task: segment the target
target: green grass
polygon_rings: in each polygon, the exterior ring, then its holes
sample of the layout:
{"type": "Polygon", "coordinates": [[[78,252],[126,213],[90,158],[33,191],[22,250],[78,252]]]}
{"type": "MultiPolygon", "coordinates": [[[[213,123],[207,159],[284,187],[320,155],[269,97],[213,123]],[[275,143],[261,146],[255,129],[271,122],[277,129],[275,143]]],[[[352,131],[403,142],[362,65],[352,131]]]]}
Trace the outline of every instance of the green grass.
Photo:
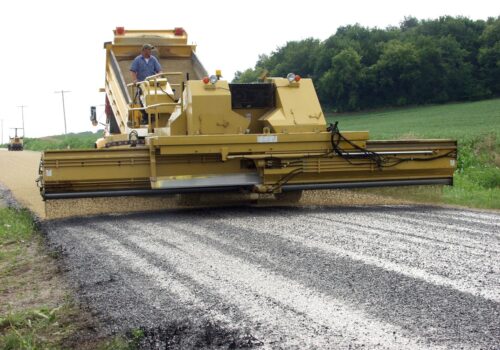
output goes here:
{"type": "Polygon", "coordinates": [[[0,317],[0,348],[5,349],[58,349],[61,339],[73,331],[72,327],[67,325],[65,321],[74,310],[71,304],[66,304],[60,307],[52,308],[43,307],[15,312],[11,312],[6,315],[0,317]]]}
{"type": "Polygon", "coordinates": [[[39,307],[22,308],[21,310],[12,310],[5,312],[7,306],[11,302],[15,303],[22,299],[21,295],[25,290],[26,280],[31,280],[33,265],[31,256],[34,251],[32,247],[37,240],[35,225],[29,212],[24,209],[16,209],[8,207],[1,207],[0,212],[0,291],[9,300],[4,299],[6,304],[1,306],[4,313],[0,313],[0,349],[47,349],[54,348],[56,338],[68,331],[68,327],[62,327],[60,321],[60,315],[65,313],[61,307],[51,309],[43,306],[39,307]]]}
{"type": "Polygon", "coordinates": [[[44,349],[60,349],[77,348],[111,350],[132,350],[137,348],[143,334],[141,330],[133,330],[127,334],[107,338],[86,340],[86,344],[80,344],[74,337],[75,333],[85,331],[92,320],[76,305],[71,297],[66,294],[62,297],[52,296],[61,294],[59,284],[43,284],[56,274],[57,269],[54,264],[52,254],[44,249],[43,241],[29,212],[24,209],[16,209],[8,207],[0,207],[0,296],[2,300],[0,307],[0,350],[23,349],[27,350],[44,349]],[[46,287],[53,288],[43,296],[39,292],[46,287]]]}
{"type": "Polygon", "coordinates": [[[500,209],[500,98],[483,101],[411,108],[348,114],[327,114],[328,122],[338,121],[341,131],[355,131],[366,130],[370,132],[370,139],[426,138],[453,139],[458,140],[458,166],[454,176],[454,187],[445,187],[439,195],[435,195],[435,189],[429,189],[418,187],[418,191],[387,189],[369,190],[374,193],[426,202],[443,202],[449,204],[483,208],[500,209]]]}
{"type": "Polygon", "coordinates": [[[112,338],[100,344],[96,348],[99,350],[134,350],[138,348],[140,342],[144,337],[144,332],[140,329],[133,329],[127,333],[129,334],[123,335],[119,335],[112,338]]]}
{"type": "Polygon", "coordinates": [[[411,136],[431,138],[447,138],[456,139],[460,142],[482,135],[493,133],[500,137],[500,99],[482,101],[466,103],[458,103],[434,106],[429,106],[362,113],[346,114],[326,114],[329,122],[339,121],[339,130],[369,130],[371,139],[391,139],[407,135],[411,136]]]}
{"type": "Polygon", "coordinates": [[[16,209],[8,207],[0,208],[0,246],[12,242],[26,241],[32,238],[34,230],[34,223],[29,211],[22,209],[16,209]]]}
{"type": "Polygon", "coordinates": [[[31,257],[34,251],[32,247],[37,240],[35,225],[31,216],[27,210],[2,207],[0,211],[0,292],[6,297],[10,295],[9,299],[4,300],[6,304],[2,308],[4,312],[0,314],[0,349],[52,349],[63,334],[68,331],[68,327],[62,327],[60,321],[61,315],[65,314],[62,307],[57,308],[37,307],[23,308],[19,310],[12,310],[5,312],[5,307],[9,301],[15,303],[22,299],[21,295],[25,290],[26,280],[31,280],[31,276],[33,267],[31,257]],[[12,297],[13,291],[16,296],[12,297]]]}

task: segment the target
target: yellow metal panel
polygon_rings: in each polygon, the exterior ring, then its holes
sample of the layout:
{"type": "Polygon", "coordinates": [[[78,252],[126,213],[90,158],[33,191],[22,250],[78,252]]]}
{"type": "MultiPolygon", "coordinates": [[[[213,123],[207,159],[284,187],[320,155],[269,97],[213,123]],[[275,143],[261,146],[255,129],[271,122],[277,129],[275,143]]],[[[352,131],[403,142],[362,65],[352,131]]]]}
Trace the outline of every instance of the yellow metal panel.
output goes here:
{"type": "MultiPolygon", "coordinates": [[[[265,134],[252,134],[236,135],[189,135],[185,136],[157,137],[153,136],[150,138],[150,142],[157,146],[168,145],[192,145],[225,144],[245,144],[249,143],[258,144],[258,140],[259,136],[265,136],[265,134]]],[[[276,143],[287,142],[330,142],[331,134],[327,132],[317,133],[310,132],[310,133],[271,134],[268,135],[276,135],[277,139],[276,143]]],[[[368,141],[368,132],[364,131],[357,131],[355,132],[348,132],[342,133],[347,139],[354,141],[368,141]]]]}
{"type": "Polygon", "coordinates": [[[248,127],[250,129],[250,133],[255,134],[263,133],[263,129],[265,125],[263,121],[260,120],[261,117],[270,110],[269,108],[265,109],[261,108],[253,108],[249,109],[245,108],[246,109],[234,109],[234,111],[244,117],[248,120],[250,120],[250,123],[248,127]]]}
{"type": "Polygon", "coordinates": [[[228,83],[225,81],[219,81],[213,86],[210,84],[205,84],[201,81],[192,80],[187,82],[188,91],[187,100],[187,126],[189,135],[232,134],[243,134],[251,123],[244,117],[232,111],[231,106],[231,96],[228,83]]]}
{"type": "Polygon", "coordinates": [[[185,45],[187,44],[188,36],[186,32],[181,35],[175,35],[173,30],[132,30],[125,28],[124,34],[117,34],[115,30],[114,43],[115,46],[139,46],[139,49],[144,43],[149,43],[155,46],[166,46],[185,45]]]}
{"type": "Polygon", "coordinates": [[[167,136],[179,135],[183,135],[183,136],[187,134],[187,116],[185,112],[182,112],[180,107],[177,107],[173,114],[172,115],[169,119],[168,124],[168,131],[169,135],[167,136]]]}
{"type": "Polygon", "coordinates": [[[289,83],[287,79],[279,78],[273,78],[269,79],[276,85],[276,109],[271,111],[259,119],[270,126],[274,132],[293,132],[324,131],[326,128],[326,122],[311,79],[301,79],[299,83],[289,83]]]}
{"type": "MultiPolygon", "coordinates": [[[[238,174],[262,174],[262,179],[260,184],[279,191],[279,185],[285,178],[287,184],[310,184],[397,180],[442,179],[451,179],[456,166],[456,157],[453,141],[414,142],[373,142],[371,144],[387,152],[412,152],[407,161],[392,166],[380,168],[369,159],[351,159],[349,162],[339,156],[331,154],[321,156],[304,154],[300,155],[289,152],[272,153],[273,159],[277,161],[278,167],[268,167],[268,161],[255,160],[254,167],[243,166],[242,161],[253,161],[249,159],[239,158],[223,160],[221,155],[195,154],[191,153],[171,155],[164,155],[154,151],[154,164],[148,148],[140,148],[78,151],[48,151],[44,153],[42,174],[46,193],[53,193],[126,189],[139,189],[164,188],[166,183],[175,179],[202,179],[210,175],[215,183],[226,176],[238,178],[238,174]],[[428,161],[418,161],[427,157],[428,161]]],[[[236,146],[227,145],[226,154],[236,146]]],[[[258,153],[253,154],[270,155],[266,152],[258,153]]],[[[177,146],[164,146],[169,154],[168,148],[177,146]]]]}
{"type": "MultiPolygon", "coordinates": [[[[222,149],[226,149],[228,154],[243,153],[259,153],[275,154],[295,152],[326,152],[331,149],[330,133],[304,133],[302,134],[267,134],[256,135],[252,134],[242,135],[204,135],[176,137],[150,137],[149,142],[157,146],[161,146],[161,154],[200,154],[221,153],[222,149]],[[261,137],[265,141],[275,141],[273,142],[259,142],[261,137]]],[[[366,137],[368,136],[366,132],[353,132],[351,137],[352,143],[360,147],[365,147],[366,137]]],[[[345,150],[353,149],[353,146],[341,140],[339,146],[345,150]]]]}

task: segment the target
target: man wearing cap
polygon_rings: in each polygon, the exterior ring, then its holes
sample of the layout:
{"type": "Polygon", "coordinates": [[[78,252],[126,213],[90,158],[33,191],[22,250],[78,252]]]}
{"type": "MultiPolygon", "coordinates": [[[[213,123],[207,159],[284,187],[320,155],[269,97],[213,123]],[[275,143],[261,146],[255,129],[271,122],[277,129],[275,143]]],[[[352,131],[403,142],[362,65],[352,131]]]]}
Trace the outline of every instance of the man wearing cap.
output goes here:
{"type": "Polygon", "coordinates": [[[163,72],[157,58],[151,55],[151,50],[154,49],[154,46],[150,44],[143,44],[141,55],[137,56],[132,63],[130,69],[132,76],[133,82],[143,81],[149,76],[163,72]]]}
{"type": "MultiPolygon", "coordinates": [[[[142,48],[141,54],[134,59],[130,68],[132,79],[134,83],[138,82],[143,81],[149,76],[157,74],[162,72],[161,67],[159,63],[157,58],[151,55],[151,50],[154,49],[154,46],[150,44],[144,44],[142,48]]],[[[148,120],[148,115],[145,110],[141,110],[142,116],[141,124],[146,124],[148,120]]],[[[134,100],[142,94],[140,86],[138,87],[136,97],[135,95],[134,100]]],[[[141,98],[138,99],[142,107],[144,107],[144,104],[141,98]]]]}

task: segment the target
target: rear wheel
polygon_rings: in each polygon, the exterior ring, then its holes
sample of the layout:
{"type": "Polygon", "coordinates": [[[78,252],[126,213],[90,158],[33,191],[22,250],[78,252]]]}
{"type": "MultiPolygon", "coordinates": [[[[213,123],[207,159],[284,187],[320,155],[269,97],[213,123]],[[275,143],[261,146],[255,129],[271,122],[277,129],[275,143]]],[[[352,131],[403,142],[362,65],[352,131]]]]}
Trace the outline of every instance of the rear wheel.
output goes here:
{"type": "Polygon", "coordinates": [[[299,202],[302,196],[303,190],[298,190],[300,191],[290,191],[278,193],[273,194],[278,201],[286,202],[290,202],[294,203],[299,202]]]}

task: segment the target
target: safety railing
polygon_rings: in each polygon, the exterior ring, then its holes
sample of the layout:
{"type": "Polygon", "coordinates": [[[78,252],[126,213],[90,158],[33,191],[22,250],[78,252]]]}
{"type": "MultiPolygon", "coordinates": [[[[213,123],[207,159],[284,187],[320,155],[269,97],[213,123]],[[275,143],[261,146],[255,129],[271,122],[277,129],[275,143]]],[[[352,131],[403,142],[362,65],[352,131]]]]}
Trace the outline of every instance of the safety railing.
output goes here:
{"type": "Polygon", "coordinates": [[[148,132],[152,133],[152,115],[155,114],[155,128],[159,128],[159,119],[158,108],[166,106],[182,106],[182,101],[184,86],[184,81],[179,84],[173,84],[169,83],[167,76],[182,76],[183,72],[167,72],[163,73],[159,73],[148,77],[143,81],[127,84],[127,87],[134,98],[131,102],[129,108],[130,113],[129,116],[129,121],[134,111],[146,111],[148,118],[148,132]],[[143,101],[139,100],[140,107],[131,107],[135,104],[138,104],[136,100],[140,97],[140,85],[146,81],[147,92],[143,91],[144,94],[159,96],[159,91],[164,95],[171,96],[175,102],[166,102],[151,104],[148,105],[146,99],[143,101]],[[175,93],[170,94],[161,87],[164,82],[166,89],[168,86],[173,87],[181,87],[181,90],[179,94],[179,99],[175,101],[175,93]]]}

